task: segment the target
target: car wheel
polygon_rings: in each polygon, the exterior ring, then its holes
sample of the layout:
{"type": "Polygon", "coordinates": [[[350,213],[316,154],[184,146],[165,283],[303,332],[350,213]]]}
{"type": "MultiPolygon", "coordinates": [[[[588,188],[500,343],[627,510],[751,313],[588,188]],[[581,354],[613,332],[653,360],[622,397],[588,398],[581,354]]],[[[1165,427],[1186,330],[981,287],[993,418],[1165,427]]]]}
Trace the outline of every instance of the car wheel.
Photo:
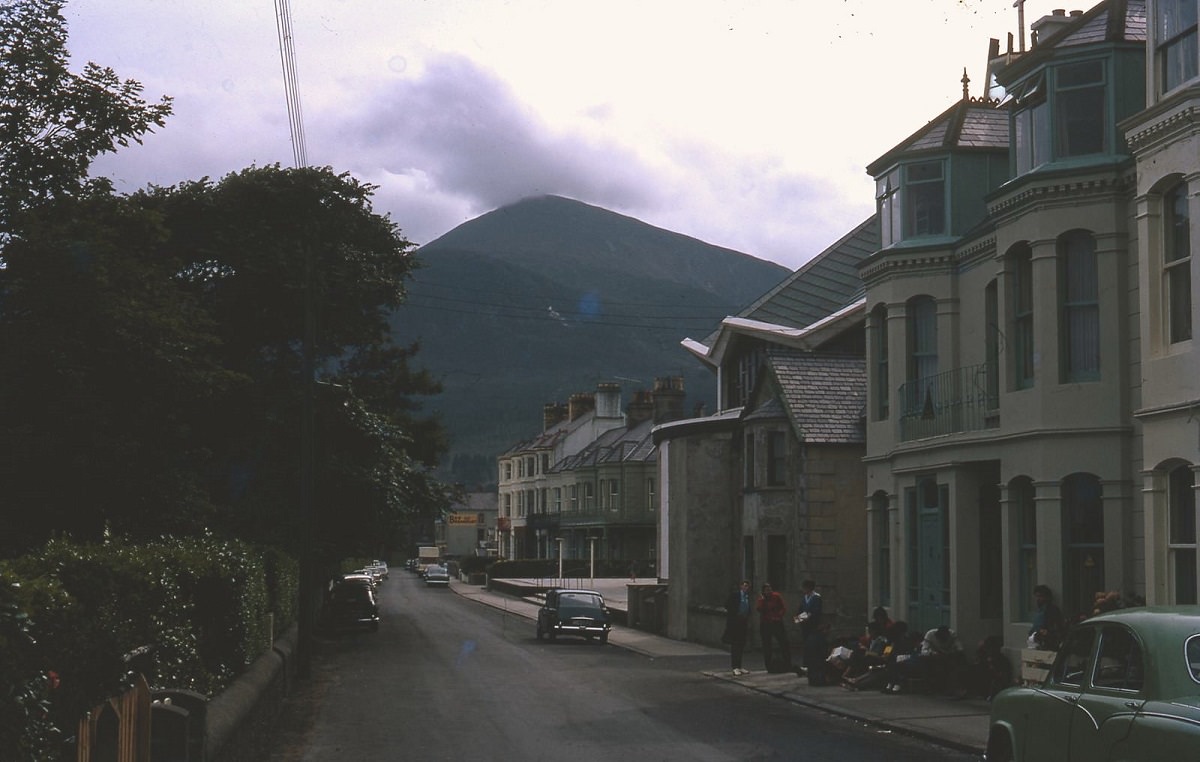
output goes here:
{"type": "Polygon", "coordinates": [[[990,762],[1013,762],[1013,754],[1010,741],[1006,732],[999,731],[994,733],[989,741],[987,750],[986,759],[990,762]]]}

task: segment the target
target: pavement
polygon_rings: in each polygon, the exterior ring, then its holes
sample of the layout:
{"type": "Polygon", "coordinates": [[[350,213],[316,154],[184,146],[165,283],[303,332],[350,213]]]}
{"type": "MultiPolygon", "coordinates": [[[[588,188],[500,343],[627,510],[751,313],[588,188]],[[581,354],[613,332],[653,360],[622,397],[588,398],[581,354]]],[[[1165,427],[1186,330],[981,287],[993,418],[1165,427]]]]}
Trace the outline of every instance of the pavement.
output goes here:
{"type": "MultiPolygon", "coordinates": [[[[982,699],[963,699],[921,694],[887,694],[874,690],[850,691],[838,686],[810,686],[806,679],[789,672],[772,674],[762,670],[752,670],[747,675],[734,676],[729,669],[703,672],[711,678],[739,685],[747,689],[865,723],[883,730],[911,735],[950,748],[981,755],[985,754],[990,705],[982,699]]],[[[618,625],[610,631],[609,644],[655,658],[674,656],[727,656],[727,650],[671,639],[648,632],[618,625]]],[[[546,579],[510,580],[530,589],[527,596],[503,594],[453,579],[450,588],[460,596],[534,620],[541,602],[535,592],[548,586],[546,579]]],[[[626,610],[628,597],[627,585],[635,583],[630,579],[565,580],[563,586],[592,588],[603,594],[610,609],[626,610]]],[[[657,580],[644,579],[637,582],[651,584],[657,580]]],[[[748,661],[753,662],[754,654],[748,654],[748,661]]]]}

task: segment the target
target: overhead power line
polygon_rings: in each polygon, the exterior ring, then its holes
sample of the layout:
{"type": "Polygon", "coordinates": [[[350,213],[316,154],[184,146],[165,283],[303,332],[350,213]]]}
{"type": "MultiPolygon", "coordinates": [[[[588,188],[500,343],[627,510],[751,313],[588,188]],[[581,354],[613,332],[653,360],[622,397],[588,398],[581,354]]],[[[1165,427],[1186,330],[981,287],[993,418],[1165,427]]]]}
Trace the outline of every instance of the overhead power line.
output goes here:
{"type": "Polygon", "coordinates": [[[291,21],[290,0],[275,0],[279,45],[293,153],[295,168],[307,167],[308,163],[295,53],[291,21]]]}

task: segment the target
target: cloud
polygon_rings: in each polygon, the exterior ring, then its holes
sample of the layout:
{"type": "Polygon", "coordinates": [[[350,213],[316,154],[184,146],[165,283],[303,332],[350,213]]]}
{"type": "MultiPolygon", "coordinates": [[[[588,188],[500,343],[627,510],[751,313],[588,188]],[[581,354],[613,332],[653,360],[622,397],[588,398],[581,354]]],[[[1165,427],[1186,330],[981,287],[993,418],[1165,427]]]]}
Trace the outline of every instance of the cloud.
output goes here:
{"type": "Polygon", "coordinates": [[[337,135],[334,164],[366,176],[386,177],[413,192],[454,199],[481,213],[532,195],[557,194],[580,199],[603,206],[639,207],[653,202],[655,194],[650,171],[634,150],[609,142],[596,141],[581,134],[553,130],[515,96],[505,83],[475,63],[459,55],[440,55],[428,61],[422,73],[386,81],[356,98],[357,107],[325,119],[320,129],[329,136],[337,135]]]}

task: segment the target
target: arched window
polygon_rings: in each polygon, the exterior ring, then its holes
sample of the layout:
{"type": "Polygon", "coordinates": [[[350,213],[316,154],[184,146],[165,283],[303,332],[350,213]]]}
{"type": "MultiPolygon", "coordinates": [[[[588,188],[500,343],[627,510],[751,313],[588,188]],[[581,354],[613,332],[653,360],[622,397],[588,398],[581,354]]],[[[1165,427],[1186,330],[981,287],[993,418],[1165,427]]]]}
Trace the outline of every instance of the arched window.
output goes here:
{"type": "Polygon", "coordinates": [[[1167,333],[1170,343],[1186,341],[1192,338],[1192,312],[1190,258],[1190,218],[1188,204],[1188,185],[1180,182],[1163,195],[1163,270],[1167,333]]]}
{"type": "Polygon", "coordinates": [[[937,392],[932,387],[938,371],[937,336],[937,310],[935,301],[931,297],[923,296],[911,299],[908,305],[908,333],[909,361],[907,371],[907,380],[920,382],[916,385],[919,399],[914,400],[918,406],[922,404],[927,395],[937,392]]]}
{"type": "Polygon", "coordinates": [[[871,497],[870,506],[873,535],[873,544],[875,548],[875,568],[876,606],[892,606],[891,583],[891,526],[889,514],[889,500],[886,493],[878,492],[871,497]]]}
{"type": "Polygon", "coordinates": [[[876,305],[871,314],[871,325],[874,330],[872,341],[873,361],[872,366],[875,416],[876,420],[886,420],[889,415],[890,396],[889,386],[887,305],[876,305]]]}
{"type": "Polygon", "coordinates": [[[1100,372],[1100,315],[1098,274],[1094,239],[1086,232],[1074,231],[1063,236],[1059,243],[1062,282],[1060,294],[1061,316],[1061,333],[1063,337],[1062,380],[1074,382],[1098,380],[1100,372]]]}
{"type": "Polygon", "coordinates": [[[985,341],[986,371],[985,375],[987,402],[987,409],[992,410],[998,408],[999,391],[1000,331],[999,322],[998,292],[997,281],[991,280],[985,288],[985,341]]]}
{"type": "Polygon", "coordinates": [[[1020,477],[1010,482],[1009,493],[1012,513],[1016,521],[1017,568],[1015,611],[1020,612],[1020,621],[1030,621],[1033,613],[1033,589],[1038,584],[1037,565],[1038,543],[1033,483],[1027,477],[1020,477]]]}
{"type": "Polygon", "coordinates": [[[1195,604],[1199,602],[1197,595],[1197,524],[1195,491],[1191,466],[1181,465],[1169,471],[1167,482],[1167,503],[1169,532],[1168,543],[1168,578],[1170,602],[1176,604],[1195,604]]]}
{"type": "Polygon", "coordinates": [[[1010,289],[1012,323],[1011,327],[1012,367],[1014,388],[1019,389],[1032,387],[1034,380],[1034,331],[1032,253],[1028,244],[1019,244],[1010,254],[1011,290],[1010,289]]]}
{"type": "Polygon", "coordinates": [[[1105,591],[1104,556],[1104,521],[1101,485],[1097,477],[1090,474],[1073,474],[1062,480],[1062,504],[1064,552],[1064,593],[1063,604],[1068,614],[1091,611],[1095,593],[1105,591]]]}

